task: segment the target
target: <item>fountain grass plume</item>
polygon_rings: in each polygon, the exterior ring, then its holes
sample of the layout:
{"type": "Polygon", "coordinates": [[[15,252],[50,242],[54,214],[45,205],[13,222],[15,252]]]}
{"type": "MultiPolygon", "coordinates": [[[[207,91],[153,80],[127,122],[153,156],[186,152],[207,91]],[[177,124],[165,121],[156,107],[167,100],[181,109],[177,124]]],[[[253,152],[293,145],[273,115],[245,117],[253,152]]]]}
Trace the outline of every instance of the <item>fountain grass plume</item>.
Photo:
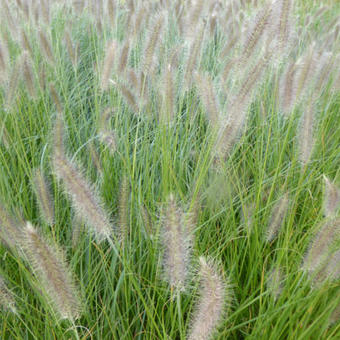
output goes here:
{"type": "Polygon", "coordinates": [[[4,207],[2,202],[0,202],[0,241],[4,243],[7,246],[14,250],[18,246],[20,239],[22,222],[21,222],[16,218],[11,215],[4,207]]]}
{"type": "Polygon", "coordinates": [[[142,69],[145,74],[149,74],[151,71],[153,66],[154,58],[156,51],[157,47],[161,40],[161,36],[163,25],[165,19],[162,15],[158,15],[155,19],[153,26],[150,32],[149,33],[147,44],[144,50],[143,54],[142,69]]]}
{"type": "Polygon", "coordinates": [[[110,218],[103,208],[103,205],[94,187],[84,177],[78,167],[65,156],[55,156],[54,158],[53,167],[56,175],[62,182],[66,193],[70,198],[74,209],[79,218],[81,218],[93,232],[98,242],[100,242],[111,237],[113,232],[113,228],[110,222],[110,218]]]}
{"type": "Polygon", "coordinates": [[[335,240],[339,238],[340,234],[340,217],[327,220],[322,224],[320,230],[319,230],[310,244],[309,248],[304,258],[302,269],[306,271],[311,273],[315,271],[320,268],[320,267],[329,256],[331,252],[331,248],[335,240]]]}
{"type": "Polygon", "coordinates": [[[101,79],[101,89],[104,91],[108,89],[109,81],[113,67],[114,67],[115,58],[117,47],[117,42],[113,41],[108,44],[103,64],[103,69],[101,79]]]}
{"type": "Polygon", "coordinates": [[[220,117],[220,111],[218,99],[216,95],[212,79],[209,75],[205,75],[198,73],[196,75],[196,82],[198,85],[200,97],[207,113],[207,117],[211,124],[213,128],[216,128],[220,117]]]}
{"type": "Polygon", "coordinates": [[[37,200],[43,219],[51,226],[54,222],[54,205],[49,184],[47,180],[44,175],[40,169],[35,169],[33,177],[33,187],[36,194],[37,200]]]}
{"type": "Polygon", "coordinates": [[[324,200],[323,207],[324,213],[326,217],[330,217],[335,215],[340,205],[340,189],[332,182],[325,176],[324,177],[325,186],[324,193],[324,200]]]}
{"type": "Polygon", "coordinates": [[[185,218],[185,216],[182,210],[177,204],[173,195],[171,194],[165,207],[163,207],[162,221],[163,229],[164,262],[164,269],[166,278],[171,288],[177,293],[186,289],[186,285],[190,270],[191,242],[189,231],[191,228],[184,222],[189,222],[185,218]]]}
{"type": "Polygon", "coordinates": [[[81,308],[79,296],[73,279],[64,259],[63,253],[55,246],[50,245],[37,231],[29,221],[23,231],[22,240],[22,248],[29,264],[31,266],[36,277],[39,282],[39,286],[43,288],[43,293],[47,293],[48,301],[54,306],[55,310],[62,319],[69,319],[73,320],[79,317],[81,308]]]}
{"type": "Polygon", "coordinates": [[[188,336],[188,340],[207,340],[212,338],[217,329],[217,328],[223,317],[226,309],[231,300],[231,288],[228,280],[221,275],[212,261],[208,261],[203,257],[199,257],[200,265],[200,275],[201,279],[200,296],[195,308],[190,331],[188,336]]]}
{"type": "Polygon", "coordinates": [[[266,31],[272,12],[272,7],[270,1],[264,5],[264,7],[259,10],[255,18],[252,26],[249,30],[247,38],[243,45],[242,60],[244,63],[248,61],[250,57],[254,52],[260,41],[266,31]]]}
{"type": "Polygon", "coordinates": [[[175,106],[176,102],[175,89],[174,78],[173,74],[174,72],[173,68],[171,64],[168,64],[165,68],[163,75],[162,102],[162,110],[161,119],[165,122],[170,122],[172,121],[175,114],[175,106]]]}
{"type": "Polygon", "coordinates": [[[288,193],[285,193],[278,201],[274,206],[272,210],[272,214],[267,228],[266,235],[266,241],[268,242],[272,242],[276,237],[279,231],[282,226],[289,206],[289,202],[288,193]]]}
{"type": "Polygon", "coordinates": [[[26,88],[30,97],[35,98],[37,97],[36,91],[34,77],[30,59],[27,51],[25,51],[22,56],[23,59],[22,64],[23,70],[22,68],[23,77],[25,81],[26,85],[26,88]]]}
{"type": "Polygon", "coordinates": [[[194,76],[194,72],[197,66],[198,62],[200,58],[202,46],[204,38],[204,26],[201,26],[198,30],[196,37],[193,42],[190,46],[187,57],[184,70],[184,86],[185,90],[187,90],[191,88],[194,76]]]}
{"type": "Polygon", "coordinates": [[[55,60],[52,47],[50,41],[46,35],[42,30],[39,30],[38,36],[39,34],[40,45],[42,52],[43,52],[46,59],[51,65],[53,65],[55,64],[55,60]]]}
{"type": "Polygon", "coordinates": [[[289,46],[289,42],[292,32],[292,26],[291,20],[292,16],[293,2],[292,0],[278,0],[273,7],[277,7],[278,12],[277,17],[279,18],[277,27],[278,45],[280,52],[283,53],[289,46]]]}
{"type": "Polygon", "coordinates": [[[308,163],[312,155],[314,144],[315,143],[313,134],[314,126],[315,104],[312,98],[303,113],[300,119],[298,133],[298,158],[304,168],[308,163]]]}
{"type": "Polygon", "coordinates": [[[295,62],[290,62],[284,73],[281,75],[279,83],[279,98],[280,108],[286,117],[287,117],[292,110],[296,102],[296,77],[295,62]]]}

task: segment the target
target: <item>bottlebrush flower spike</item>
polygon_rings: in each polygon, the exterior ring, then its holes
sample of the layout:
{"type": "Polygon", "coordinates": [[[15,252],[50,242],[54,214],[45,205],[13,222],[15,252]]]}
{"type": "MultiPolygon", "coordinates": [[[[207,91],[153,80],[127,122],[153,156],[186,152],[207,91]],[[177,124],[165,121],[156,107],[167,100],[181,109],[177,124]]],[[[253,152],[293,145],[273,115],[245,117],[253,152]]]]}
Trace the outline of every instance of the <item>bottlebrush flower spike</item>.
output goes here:
{"type": "Polygon", "coordinates": [[[340,205],[340,189],[325,176],[324,177],[325,184],[324,201],[324,212],[326,216],[326,217],[330,217],[334,215],[335,215],[336,212],[340,205]]]}
{"type": "Polygon", "coordinates": [[[101,88],[104,92],[108,87],[109,81],[112,70],[114,65],[116,52],[117,48],[117,43],[114,41],[108,45],[103,65],[103,68],[101,82],[101,88]]]}
{"type": "Polygon", "coordinates": [[[302,269],[307,271],[312,272],[319,268],[324,262],[331,253],[331,247],[333,243],[340,235],[340,218],[335,218],[325,222],[319,231],[316,235],[311,243],[310,247],[304,259],[302,269]]]}
{"type": "Polygon", "coordinates": [[[279,267],[275,268],[273,268],[270,272],[268,276],[267,282],[267,286],[274,299],[277,300],[281,294],[283,289],[282,278],[283,280],[282,275],[281,268],[279,267]]]}
{"type": "Polygon", "coordinates": [[[315,107],[314,103],[309,103],[307,109],[303,113],[299,125],[298,139],[299,149],[299,160],[303,166],[306,166],[310,160],[313,151],[314,143],[313,131],[314,125],[314,113],[315,107]]]}
{"type": "Polygon", "coordinates": [[[273,241],[277,235],[283,223],[283,221],[287,212],[289,204],[288,194],[286,193],[285,193],[274,206],[271,218],[268,227],[266,235],[266,241],[269,242],[273,241]]]}
{"type": "Polygon", "coordinates": [[[102,207],[99,197],[95,190],[86,180],[78,169],[66,156],[62,157],[56,156],[54,159],[54,169],[57,176],[63,183],[66,192],[71,199],[73,206],[78,217],[85,222],[88,227],[92,229],[99,243],[105,239],[109,239],[113,232],[113,228],[110,223],[110,219],[102,207]]]}
{"type": "Polygon", "coordinates": [[[188,340],[208,340],[214,335],[215,331],[223,316],[225,308],[229,304],[231,297],[230,291],[231,291],[229,282],[222,278],[212,263],[207,261],[204,257],[200,257],[200,271],[201,281],[200,296],[192,322],[192,324],[188,340]]]}
{"type": "Polygon", "coordinates": [[[80,307],[80,303],[77,291],[71,275],[67,267],[62,254],[60,250],[48,244],[38,233],[31,223],[27,222],[26,228],[23,230],[22,245],[23,250],[28,262],[32,268],[36,277],[41,285],[42,285],[43,291],[49,297],[49,301],[55,308],[61,318],[65,318],[73,320],[79,317],[80,307]]]}
{"type": "Polygon", "coordinates": [[[49,186],[47,181],[42,172],[37,168],[34,173],[33,183],[41,213],[45,221],[51,226],[54,222],[54,208],[53,201],[49,186]]]}
{"type": "Polygon", "coordinates": [[[17,246],[19,241],[20,235],[20,223],[6,211],[1,202],[0,203],[0,241],[5,243],[5,244],[13,249],[17,246]]]}
{"type": "Polygon", "coordinates": [[[189,229],[185,222],[186,220],[182,210],[177,205],[173,195],[170,195],[163,215],[163,242],[165,250],[164,259],[164,267],[166,278],[172,288],[177,292],[185,290],[186,283],[189,273],[189,264],[191,252],[191,240],[189,234],[189,229]]]}

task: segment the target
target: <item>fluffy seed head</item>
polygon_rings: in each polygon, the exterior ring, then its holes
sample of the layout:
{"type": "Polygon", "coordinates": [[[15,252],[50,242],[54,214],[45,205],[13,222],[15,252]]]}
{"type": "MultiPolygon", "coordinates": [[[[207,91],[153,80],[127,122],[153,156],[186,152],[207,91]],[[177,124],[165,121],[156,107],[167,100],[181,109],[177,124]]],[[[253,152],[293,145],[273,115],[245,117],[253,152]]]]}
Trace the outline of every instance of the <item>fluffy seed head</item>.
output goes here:
{"type": "Polygon", "coordinates": [[[30,222],[27,222],[26,228],[23,231],[22,247],[26,257],[44,291],[47,295],[50,303],[54,306],[61,318],[74,319],[79,318],[80,306],[79,296],[71,275],[64,260],[64,256],[61,251],[54,246],[48,244],[46,240],[37,232],[30,222]]]}
{"type": "Polygon", "coordinates": [[[309,272],[313,272],[319,268],[324,262],[331,253],[331,247],[333,243],[340,235],[340,218],[334,218],[329,220],[324,223],[319,231],[314,238],[304,259],[302,269],[309,272]]]}
{"type": "Polygon", "coordinates": [[[200,97],[207,112],[207,116],[213,128],[217,128],[216,127],[219,120],[220,113],[219,104],[216,95],[212,80],[210,76],[197,73],[196,77],[197,85],[198,83],[200,97]]]}
{"type": "Polygon", "coordinates": [[[271,242],[274,240],[278,233],[283,223],[283,221],[287,212],[289,204],[289,200],[288,195],[286,192],[279,200],[276,204],[273,209],[272,214],[269,225],[268,226],[266,234],[266,240],[267,242],[271,242]]]}
{"type": "Polygon", "coordinates": [[[244,44],[243,50],[243,54],[242,58],[245,62],[252,55],[264,34],[268,25],[269,21],[272,11],[271,4],[267,3],[258,13],[255,18],[253,25],[248,32],[248,36],[244,44]]]}
{"type": "Polygon", "coordinates": [[[54,222],[54,210],[53,201],[49,185],[45,177],[39,168],[34,171],[33,184],[40,210],[43,217],[46,222],[51,226],[54,222]]]}
{"type": "Polygon", "coordinates": [[[164,20],[163,16],[159,16],[156,20],[150,33],[149,37],[148,42],[144,51],[143,58],[143,71],[147,74],[151,71],[153,64],[154,56],[158,45],[160,41],[160,37],[163,25],[164,20]]]}
{"type": "Polygon", "coordinates": [[[105,239],[108,239],[112,233],[113,229],[110,223],[110,220],[107,214],[102,207],[99,197],[95,190],[85,179],[77,168],[67,157],[58,155],[54,157],[54,169],[57,176],[62,182],[66,192],[71,199],[73,206],[78,217],[85,221],[88,227],[92,229],[96,237],[99,242],[105,239]]]}
{"type": "Polygon", "coordinates": [[[314,144],[313,129],[314,117],[314,112],[315,108],[314,103],[310,102],[308,106],[303,113],[299,123],[298,138],[298,142],[299,148],[298,150],[299,160],[304,167],[310,160],[313,150],[314,144]]]}
{"type": "Polygon", "coordinates": [[[102,75],[101,82],[101,87],[103,91],[107,89],[108,88],[110,76],[114,65],[115,58],[115,54],[117,49],[117,45],[115,41],[112,41],[108,46],[106,52],[105,59],[104,59],[102,75]]]}
{"type": "Polygon", "coordinates": [[[267,285],[270,292],[274,298],[276,301],[280,295],[281,295],[283,287],[282,282],[282,275],[281,268],[279,267],[275,268],[273,268],[269,273],[267,280],[267,285]]]}
{"type": "Polygon", "coordinates": [[[340,189],[325,176],[324,177],[325,184],[324,199],[324,212],[326,217],[330,217],[334,215],[337,211],[340,205],[340,189]]]}
{"type": "Polygon", "coordinates": [[[223,316],[225,308],[229,303],[231,296],[230,292],[231,288],[227,280],[220,275],[215,266],[211,261],[207,261],[204,257],[200,257],[200,270],[201,282],[200,295],[192,321],[191,329],[187,340],[207,340],[212,338],[223,316]]]}
{"type": "Polygon", "coordinates": [[[40,46],[46,58],[51,65],[53,65],[55,60],[54,61],[54,56],[53,52],[52,47],[49,40],[45,34],[41,29],[39,32],[40,46]]]}
{"type": "Polygon", "coordinates": [[[13,249],[19,244],[20,238],[20,231],[21,223],[19,222],[12,216],[8,213],[1,202],[0,203],[0,241],[5,243],[5,244],[13,249]]]}
{"type": "Polygon", "coordinates": [[[173,195],[170,195],[166,207],[164,207],[163,220],[163,243],[165,251],[164,258],[164,268],[167,280],[171,288],[177,292],[185,290],[186,286],[186,282],[189,274],[189,265],[191,250],[191,242],[188,231],[188,227],[185,223],[185,218],[182,209],[177,206],[173,195]]]}
{"type": "Polygon", "coordinates": [[[23,70],[23,75],[29,95],[33,98],[37,97],[36,96],[36,91],[34,82],[34,78],[32,69],[30,61],[28,54],[29,53],[25,51],[23,55],[23,64],[22,62],[23,70]]]}

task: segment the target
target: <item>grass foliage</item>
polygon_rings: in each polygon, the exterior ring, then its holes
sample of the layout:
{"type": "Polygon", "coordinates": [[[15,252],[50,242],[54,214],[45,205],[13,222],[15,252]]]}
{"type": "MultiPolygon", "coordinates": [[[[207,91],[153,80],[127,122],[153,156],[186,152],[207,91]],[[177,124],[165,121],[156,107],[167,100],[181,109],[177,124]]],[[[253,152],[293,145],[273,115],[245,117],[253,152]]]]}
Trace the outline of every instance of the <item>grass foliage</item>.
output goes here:
{"type": "Polygon", "coordinates": [[[340,35],[339,4],[335,1],[320,2],[308,0],[245,1],[132,1],[109,1],[0,0],[0,57],[0,339],[255,339],[334,340],[340,337],[339,309],[340,183],[340,35]]]}

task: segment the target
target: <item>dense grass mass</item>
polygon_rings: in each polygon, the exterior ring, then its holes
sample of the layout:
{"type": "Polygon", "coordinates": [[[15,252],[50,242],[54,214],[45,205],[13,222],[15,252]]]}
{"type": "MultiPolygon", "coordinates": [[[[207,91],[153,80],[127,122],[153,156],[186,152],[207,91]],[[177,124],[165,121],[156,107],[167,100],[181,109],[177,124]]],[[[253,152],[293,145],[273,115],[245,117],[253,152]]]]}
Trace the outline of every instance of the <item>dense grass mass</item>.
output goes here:
{"type": "Polygon", "coordinates": [[[58,1],[0,0],[0,339],[255,339],[334,340],[340,338],[340,146],[340,5],[337,1],[285,0],[162,1],[108,0],[58,1]]]}

